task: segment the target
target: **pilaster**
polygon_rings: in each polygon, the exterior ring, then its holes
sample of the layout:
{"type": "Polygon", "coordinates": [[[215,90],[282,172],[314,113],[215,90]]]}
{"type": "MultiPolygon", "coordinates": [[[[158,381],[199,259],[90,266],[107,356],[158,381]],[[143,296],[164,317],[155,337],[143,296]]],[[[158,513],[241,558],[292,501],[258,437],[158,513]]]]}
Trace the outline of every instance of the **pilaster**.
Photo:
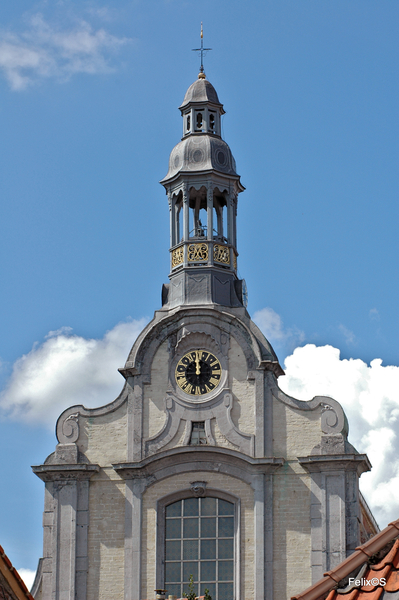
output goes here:
{"type": "Polygon", "coordinates": [[[45,499],[45,508],[43,516],[44,538],[43,565],[42,600],[86,600],[88,560],[88,542],[87,535],[89,520],[89,478],[100,469],[98,465],[82,464],[53,464],[32,467],[36,475],[46,483],[45,499]]]}
{"type": "Polygon", "coordinates": [[[353,521],[357,516],[353,514],[358,486],[358,479],[363,472],[370,470],[371,466],[366,455],[362,454],[339,454],[337,455],[315,455],[298,458],[299,462],[311,475],[311,503],[310,507],[311,529],[311,549],[312,583],[318,581],[326,571],[333,569],[345,559],[359,543],[358,534],[358,527],[353,521]]]}
{"type": "Polygon", "coordinates": [[[125,523],[125,585],[124,600],[140,600],[141,596],[141,550],[142,528],[142,496],[148,484],[145,478],[138,478],[136,479],[126,479],[126,486],[125,523]]]}
{"type": "Polygon", "coordinates": [[[255,571],[254,594],[254,598],[264,598],[265,588],[265,539],[264,535],[265,527],[265,510],[264,477],[263,473],[255,476],[252,485],[254,492],[254,513],[255,551],[255,571]]]}

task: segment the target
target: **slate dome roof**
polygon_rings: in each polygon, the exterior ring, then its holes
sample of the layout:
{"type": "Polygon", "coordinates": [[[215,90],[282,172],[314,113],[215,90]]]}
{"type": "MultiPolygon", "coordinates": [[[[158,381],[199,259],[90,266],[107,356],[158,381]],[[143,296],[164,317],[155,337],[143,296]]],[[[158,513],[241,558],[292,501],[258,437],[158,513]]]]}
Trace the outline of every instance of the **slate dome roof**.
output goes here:
{"type": "Polygon", "coordinates": [[[173,177],[180,172],[196,172],[200,171],[215,170],[227,174],[236,176],[236,163],[229,147],[225,141],[220,138],[207,135],[190,135],[185,138],[174,147],[170,155],[169,164],[169,169],[167,174],[161,183],[173,177]]]}
{"type": "Polygon", "coordinates": [[[217,92],[213,86],[208,80],[204,79],[198,79],[192,84],[191,84],[186,93],[182,104],[179,108],[181,109],[191,102],[199,103],[202,102],[210,102],[217,105],[222,106],[218,98],[217,92]]]}

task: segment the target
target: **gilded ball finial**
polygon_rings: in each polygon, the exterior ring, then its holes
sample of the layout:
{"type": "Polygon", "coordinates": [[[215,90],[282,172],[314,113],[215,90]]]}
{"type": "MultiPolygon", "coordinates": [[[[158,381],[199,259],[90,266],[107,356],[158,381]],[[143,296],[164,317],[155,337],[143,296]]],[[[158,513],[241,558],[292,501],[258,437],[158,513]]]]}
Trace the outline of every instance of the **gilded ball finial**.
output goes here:
{"type": "Polygon", "coordinates": [[[200,72],[198,75],[198,79],[205,79],[206,77],[204,72],[200,72]]]}

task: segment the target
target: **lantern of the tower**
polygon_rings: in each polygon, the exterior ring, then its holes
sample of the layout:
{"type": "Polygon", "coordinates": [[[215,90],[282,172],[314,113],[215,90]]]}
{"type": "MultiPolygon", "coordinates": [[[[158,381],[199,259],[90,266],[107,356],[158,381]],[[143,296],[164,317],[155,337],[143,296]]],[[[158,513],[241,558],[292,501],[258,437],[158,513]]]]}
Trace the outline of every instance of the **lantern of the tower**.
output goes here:
{"type": "Polygon", "coordinates": [[[170,307],[186,304],[214,303],[229,306],[243,306],[242,283],[237,277],[237,233],[236,222],[238,194],[245,189],[240,182],[240,178],[236,171],[235,161],[228,145],[221,137],[221,117],[225,112],[211,83],[200,73],[199,78],[188,88],[180,109],[183,120],[183,138],[171,151],[168,173],[162,181],[168,196],[170,212],[170,228],[171,284],[163,287],[163,303],[170,307]]]}

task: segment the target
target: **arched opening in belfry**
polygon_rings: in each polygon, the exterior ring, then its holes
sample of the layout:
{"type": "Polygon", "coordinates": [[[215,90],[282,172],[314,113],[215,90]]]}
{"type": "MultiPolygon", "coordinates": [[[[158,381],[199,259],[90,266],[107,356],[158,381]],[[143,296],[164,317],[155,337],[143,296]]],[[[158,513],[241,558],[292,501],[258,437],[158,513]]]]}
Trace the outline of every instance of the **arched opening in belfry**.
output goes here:
{"type": "Polygon", "coordinates": [[[209,111],[209,130],[211,133],[215,133],[216,119],[216,113],[211,111],[209,111]]]}
{"type": "Polygon", "coordinates": [[[181,190],[175,198],[174,205],[174,225],[173,240],[172,245],[179,244],[183,239],[183,213],[182,209],[183,205],[183,195],[181,190]]]}
{"type": "Polygon", "coordinates": [[[195,119],[195,131],[198,132],[202,132],[206,131],[205,115],[205,111],[203,107],[199,109],[194,111],[195,119]]]}
{"type": "Polygon", "coordinates": [[[189,199],[190,216],[189,227],[189,238],[207,238],[207,190],[205,186],[201,186],[197,191],[194,187],[190,188],[189,199]]]}
{"type": "Polygon", "coordinates": [[[226,201],[227,192],[225,191],[221,192],[217,186],[214,191],[213,198],[213,208],[214,212],[213,223],[213,238],[219,241],[224,243],[228,243],[227,221],[226,217],[227,213],[227,199],[226,201]]]}

